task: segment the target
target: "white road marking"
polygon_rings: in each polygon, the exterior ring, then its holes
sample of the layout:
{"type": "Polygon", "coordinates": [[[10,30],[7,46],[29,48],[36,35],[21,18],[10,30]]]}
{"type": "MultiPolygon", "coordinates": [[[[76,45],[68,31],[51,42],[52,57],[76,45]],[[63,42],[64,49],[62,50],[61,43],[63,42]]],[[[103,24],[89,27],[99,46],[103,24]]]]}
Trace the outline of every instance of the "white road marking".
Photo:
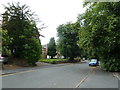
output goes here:
{"type": "Polygon", "coordinates": [[[77,88],[87,79],[89,75],[93,72],[94,68],[92,68],[88,74],[74,87],[77,88]]]}

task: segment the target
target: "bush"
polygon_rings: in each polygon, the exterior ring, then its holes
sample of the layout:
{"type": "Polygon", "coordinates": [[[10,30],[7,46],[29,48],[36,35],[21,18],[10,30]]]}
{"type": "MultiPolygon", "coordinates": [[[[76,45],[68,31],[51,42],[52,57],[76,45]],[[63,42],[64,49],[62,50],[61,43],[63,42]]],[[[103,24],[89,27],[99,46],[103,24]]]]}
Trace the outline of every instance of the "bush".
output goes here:
{"type": "Polygon", "coordinates": [[[38,42],[40,41],[34,38],[27,40],[26,44],[22,47],[24,48],[22,55],[20,56],[27,60],[28,64],[31,65],[35,65],[35,64],[41,57],[41,52],[42,54],[41,48],[41,44],[38,42]]]}
{"type": "Polygon", "coordinates": [[[56,61],[52,61],[51,64],[56,64],[56,61]]]}
{"type": "Polygon", "coordinates": [[[75,58],[75,60],[81,62],[83,60],[79,57],[75,58]]]}
{"type": "Polygon", "coordinates": [[[120,71],[120,60],[116,59],[109,59],[108,61],[107,59],[105,63],[105,59],[101,64],[101,68],[102,68],[107,71],[120,71]]]}

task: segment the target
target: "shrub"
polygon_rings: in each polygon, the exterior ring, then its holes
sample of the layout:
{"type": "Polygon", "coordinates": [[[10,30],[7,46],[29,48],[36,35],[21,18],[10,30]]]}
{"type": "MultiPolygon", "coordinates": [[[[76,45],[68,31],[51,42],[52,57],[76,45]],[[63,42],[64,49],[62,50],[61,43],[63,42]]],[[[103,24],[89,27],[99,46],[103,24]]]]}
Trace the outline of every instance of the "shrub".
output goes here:
{"type": "Polygon", "coordinates": [[[105,63],[105,59],[101,64],[101,68],[105,69],[107,71],[120,71],[120,60],[116,59],[107,59],[105,63]]]}
{"type": "Polygon", "coordinates": [[[26,44],[22,47],[24,48],[22,55],[20,56],[27,60],[28,64],[31,65],[35,65],[35,64],[41,57],[41,52],[42,54],[41,48],[41,44],[38,42],[40,41],[34,38],[27,40],[26,44]]]}
{"type": "Polygon", "coordinates": [[[51,64],[56,64],[56,61],[52,61],[51,64]]]}

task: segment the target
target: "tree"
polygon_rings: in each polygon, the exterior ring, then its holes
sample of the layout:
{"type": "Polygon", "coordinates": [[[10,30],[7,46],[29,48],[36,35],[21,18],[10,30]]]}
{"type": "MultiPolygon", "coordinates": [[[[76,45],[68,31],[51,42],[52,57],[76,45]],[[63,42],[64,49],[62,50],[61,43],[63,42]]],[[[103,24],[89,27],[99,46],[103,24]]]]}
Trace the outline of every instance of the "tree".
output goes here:
{"type": "Polygon", "coordinates": [[[78,30],[79,32],[78,25],[79,27],[78,23],[66,23],[68,24],[63,24],[59,26],[58,26],[57,30],[59,39],[58,38],[58,42],[57,46],[58,44],[58,49],[62,55],[66,58],[69,58],[69,60],[74,60],[74,58],[80,55],[80,50],[77,44],[78,36],[77,38],[78,34],[78,30]]]}
{"type": "Polygon", "coordinates": [[[86,50],[88,55],[92,57],[90,58],[99,58],[101,62],[101,66],[107,70],[110,71],[120,71],[120,55],[119,57],[120,49],[120,28],[120,24],[119,19],[120,21],[120,13],[119,11],[120,7],[120,3],[110,2],[104,3],[106,2],[100,3],[101,2],[97,2],[93,3],[86,3],[87,7],[89,6],[89,7],[83,15],[80,15],[78,21],[80,21],[82,23],[81,28],[79,32],[79,40],[78,42],[80,47],[81,47],[86,50]]]}
{"type": "Polygon", "coordinates": [[[8,36],[8,34],[7,30],[2,30],[4,29],[0,28],[0,39],[1,43],[0,41],[0,46],[2,46],[0,49],[0,53],[1,51],[2,55],[6,56],[4,55],[11,55],[11,52],[8,46],[11,42],[12,43],[13,38],[12,40],[12,38],[8,36]]]}
{"type": "Polygon", "coordinates": [[[52,59],[56,54],[56,46],[54,38],[55,37],[51,38],[48,44],[48,48],[47,55],[51,56],[52,59]]]}
{"type": "Polygon", "coordinates": [[[32,61],[28,64],[33,64],[37,61],[38,61],[41,55],[41,44],[39,38],[40,35],[37,27],[36,21],[34,17],[34,13],[32,12],[31,11],[27,5],[20,5],[19,1],[18,3],[13,4],[15,3],[10,4],[9,2],[8,6],[5,6],[5,13],[3,13],[3,19],[2,28],[5,30],[7,30],[9,36],[13,38],[12,43],[11,43],[8,45],[10,50],[11,50],[12,55],[17,58],[21,58],[27,60],[28,63],[30,59],[32,61]],[[28,48],[33,50],[31,50],[29,51],[28,48]],[[35,48],[39,48],[38,50],[35,48]],[[28,55],[26,55],[26,53],[28,54],[30,54],[28,55]],[[28,47],[26,46],[27,44],[28,46],[28,47]],[[32,56],[30,57],[29,55],[30,55],[32,56]],[[26,49],[27,47],[27,51],[26,49]],[[31,43],[33,44],[30,44],[31,43]],[[39,54],[36,54],[37,53],[39,54]]]}
{"type": "Polygon", "coordinates": [[[35,65],[35,64],[41,57],[42,51],[41,50],[42,46],[40,44],[39,40],[34,38],[29,38],[31,39],[27,38],[26,43],[25,45],[24,43],[23,49],[25,49],[20,52],[24,55],[22,55],[24,59],[26,59],[28,64],[31,65],[35,65]]]}

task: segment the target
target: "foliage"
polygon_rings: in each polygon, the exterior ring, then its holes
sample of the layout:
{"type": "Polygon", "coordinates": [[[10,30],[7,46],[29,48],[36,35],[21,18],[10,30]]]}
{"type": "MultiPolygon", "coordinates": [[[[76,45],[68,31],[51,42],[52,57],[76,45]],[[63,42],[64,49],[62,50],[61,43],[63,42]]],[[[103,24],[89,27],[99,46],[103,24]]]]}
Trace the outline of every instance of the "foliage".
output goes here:
{"type": "Polygon", "coordinates": [[[38,61],[42,62],[51,63],[58,61],[64,61],[68,59],[42,59],[38,61]]]}
{"type": "Polygon", "coordinates": [[[21,57],[22,55],[21,59],[23,57],[25,59],[26,59],[29,65],[34,65],[41,57],[41,52],[42,54],[41,49],[42,47],[37,39],[33,38],[28,39],[30,38],[28,38],[26,41],[26,44],[24,44],[22,53],[21,57]]]}
{"type": "Polygon", "coordinates": [[[89,57],[93,58],[97,58],[100,59],[101,63],[102,63],[102,67],[109,71],[120,71],[120,51],[120,21],[119,23],[120,17],[120,10],[119,12],[120,7],[120,3],[110,2],[104,3],[106,2],[97,2],[90,4],[88,3],[86,4],[89,4],[89,7],[84,14],[83,14],[78,17],[78,21],[80,21],[81,28],[79,32],[79,42],[78,40],[79,47],[83,48],[89,56],[89,57]]]}
{"type": "Polygon", "coordinates": [[[12,43],[13,38],[12,40],[12,38],[8,36],[8,34],[7,30],[2,30],[4,29],[0,28],[0,35],[1,45],[2,47],[0,51],[1,53],[2,51],[2,55],[10,55],[11,53],[10,49],[8,47],[9,44],[12,43]]]}
{"type": "Polygon", "coordinates": [[[74,60],[74,58],[80,55],[80,50],[77,44],[78,36],[77,38],[78,34],[78,30],[79,32],[78,25],[79,27],[78,23],[66,23],[68,24],[63,24],[58,26],[57,30],[59,39],[58,38],[57,48],[58,46],[58,51],[65,57],[71,59],[69,60],[74,60]]]}
{"type": "Polygon", "coordinates": [[[51,65],[52,64],[56,64],[56,61],[52,61],[51,65]]]}
{"type": "Polygon", "coordinates": [[[51,56],[52,59],[56,54],[56,46],[54,38],[51,38],[48,44],[48,48],[47,55],[51,56]]]}
{"type": "Polygon", "coordinates": [[[40,35],[38,30],[34,16],[34,15],[31,11],[28,6],[24,5],[20,5],[20,3],[11,3],[13,4],[8,4],[8,6],[5,6],[5,11],[6,11],[3,15],[3,17],[2,28],[8,31],[8,35],[13,38],[12,43],[8,45],[10,46],[8,47],[11,51],[11,52],[14,57],[26,59],[30,64],[33,63],[35,63],[38,59],[39,61],[39,54],[41,54],[41,44],[39,38],[40,35]],[[32,50],[29,50],[30,49],[32,50]]]}

